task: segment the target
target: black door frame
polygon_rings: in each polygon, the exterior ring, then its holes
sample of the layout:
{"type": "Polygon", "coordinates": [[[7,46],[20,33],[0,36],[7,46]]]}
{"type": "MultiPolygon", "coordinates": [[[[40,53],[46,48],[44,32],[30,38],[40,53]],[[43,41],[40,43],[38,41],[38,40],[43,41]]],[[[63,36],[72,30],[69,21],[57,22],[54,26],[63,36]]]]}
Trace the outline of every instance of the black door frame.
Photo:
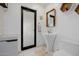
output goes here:
{"type": "Polygon", "coordinates": [[[33,47],[36,47],[36,15],[37,13],[35,12],[37,11],[23,6],[21,6],[21,50],[25,50],[33,47]],[[30,46],[23,47],[23,10],[29,11],[34,13],[34,45],[30,45],[30,46]]]}

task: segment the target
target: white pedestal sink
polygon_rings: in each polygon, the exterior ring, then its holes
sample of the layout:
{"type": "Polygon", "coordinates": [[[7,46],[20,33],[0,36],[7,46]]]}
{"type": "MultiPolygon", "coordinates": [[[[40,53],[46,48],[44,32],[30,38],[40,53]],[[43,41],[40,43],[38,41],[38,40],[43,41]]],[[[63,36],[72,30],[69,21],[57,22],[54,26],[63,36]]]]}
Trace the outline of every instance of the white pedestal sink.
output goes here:
{"type": "Polygon", "coordinates": [[[44,36],[45,36],[45,40],[47,47],[47,51],[48,53],[53,52],[54,48],[55,39],[56,37],[56,33],[45,33],[44,36]]]}

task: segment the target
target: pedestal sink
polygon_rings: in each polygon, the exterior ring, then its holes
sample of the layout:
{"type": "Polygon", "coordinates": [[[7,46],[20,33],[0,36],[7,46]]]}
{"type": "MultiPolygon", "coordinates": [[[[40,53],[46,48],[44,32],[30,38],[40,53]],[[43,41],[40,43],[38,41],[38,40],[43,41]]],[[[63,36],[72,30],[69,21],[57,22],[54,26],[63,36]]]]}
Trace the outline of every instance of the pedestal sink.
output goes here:
{"type": "Polygon", "coordinates": [[[56,37],[56,33],[45,33],[44,36],[45,36],[45,40],[47,47],[47,51],[48,53],[53,52],[54,48],[55,39],[56,37]]]}

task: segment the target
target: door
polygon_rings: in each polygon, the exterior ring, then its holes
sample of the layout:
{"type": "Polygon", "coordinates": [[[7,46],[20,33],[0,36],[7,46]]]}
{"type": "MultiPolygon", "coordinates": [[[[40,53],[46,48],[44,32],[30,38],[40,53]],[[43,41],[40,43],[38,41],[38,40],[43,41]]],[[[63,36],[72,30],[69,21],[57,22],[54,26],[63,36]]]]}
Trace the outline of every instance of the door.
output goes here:
{"type": "Polygon", "coordinates": [[[23,50],[37,46],[36,45],[36,10],[31,9],[26,7],[21,6],[21,50],[23,50]]]}

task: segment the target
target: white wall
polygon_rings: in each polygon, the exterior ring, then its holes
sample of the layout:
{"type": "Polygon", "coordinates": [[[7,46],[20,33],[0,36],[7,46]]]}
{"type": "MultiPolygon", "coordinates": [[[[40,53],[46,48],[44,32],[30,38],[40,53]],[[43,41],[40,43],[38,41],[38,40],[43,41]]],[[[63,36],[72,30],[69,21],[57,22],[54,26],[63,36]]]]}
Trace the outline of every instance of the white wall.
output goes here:
{"type": "Polygon", "coordinates": [[[0,35],[4,34],[3,33],[3,20],[5,9],[4,8],[0,6],[0,35]]]}
{"type": "MultiPolygon", "coordinates": [[[[31,8],[37,10],[37,25],[39,21],[40,23],[40,16],[43,16],[44,12],[44,10],[40,5],[34,4],[14,4],[10,3],[12,4],[8,4],[8,9],[6,13],[5,12],[4,23],[4,35],[7,35],[11,36],[16,35],[18,36],[18,48],[20,52],[21,46],[21,6],[23,6],[31,8]]],[[[44,41],[41,37],[37,31],[37,46],[39,46],[43,44],[44,42],[44,41]]],[[[42,20],[42,22],[43,22],[43,21],[42,20]]],[[[43,27],[43,24],[42,25],[43,27]]]]}
{"type": "MultiPolygon", "coordinates": [[[[76,43],[74,42],[79,43],[79,15],[74,11],[78,4],[73,4],[71,8],[68,12],[63,12],[60,10],[61,4],[51,4],[46,8],[45,12],[46,10],[46,12],[54,8],[56,9],[56,24],[55,31],[59,37],[65,41],[65,40],[69,40],[72,44],[72,41],[74,43],[76,43]],[[65,39],[64,40],[64,38],[65,38],[65,39]]],[[[55,42],[57,43],[56,45],[58,45],[58,43],[60,41],[58,38],[57,40],[58,42],[55,42]]],[[[61,43],[62,42],[60,42],[60,43],[61,43]]]]}

